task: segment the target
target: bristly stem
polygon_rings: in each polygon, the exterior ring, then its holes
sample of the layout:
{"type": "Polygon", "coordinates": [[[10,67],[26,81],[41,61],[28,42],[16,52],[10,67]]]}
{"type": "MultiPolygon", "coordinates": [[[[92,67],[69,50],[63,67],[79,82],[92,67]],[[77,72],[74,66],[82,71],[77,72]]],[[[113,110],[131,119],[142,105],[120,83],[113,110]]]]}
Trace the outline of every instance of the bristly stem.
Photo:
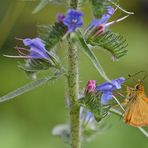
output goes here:
{"type": "MultiPolygon", "coordinates": [[[[70,38],[70,35],[67,37],[69,45],[68,52],[68,84],[69,90],[70,108],[70,139],[71,148],[79,148],[81,147],[80,138],[80,106],[77,105],[77,103],[79,92],[79,79],[78,56],[78,52],[76,48],[71,42],[69,38],[70,38]]],[[[72,9],[77,9],[79,1],[80,0],[70,0],[69,3],[69,7],[72,9]]]]}
{"type": "Polygon", "coordinates": [[[71,148],[80,148],[80,118],[79,116],[80,108],[77,104],[79,89],[79,81],[78,64],[78,53],[77,49],[73,46],[70,40],[69,41],[68,58],[68,68],[69,78],[68,76],[69,89],[70,107],[70,119],[71,137],[71,148]]]}
{"type": "Polygon", "coordinates": [[[69,3],[69,7],[73,9],[77,9],[79,1],[80,0],[70,0],[69,3]]]}
{"type": "Polygon", "coordinates": [[[69,74],[68,81],[70,104],[70,119],[71,137],[71,148],[80,148],[80,117],[79,112],[80,114],[80,108],[77,104],[79,89],[79,81],[78,64],[78,53],[77,49],[73,46],[70,40],[69,41],[68,58],[68,72],[69,74]]]}

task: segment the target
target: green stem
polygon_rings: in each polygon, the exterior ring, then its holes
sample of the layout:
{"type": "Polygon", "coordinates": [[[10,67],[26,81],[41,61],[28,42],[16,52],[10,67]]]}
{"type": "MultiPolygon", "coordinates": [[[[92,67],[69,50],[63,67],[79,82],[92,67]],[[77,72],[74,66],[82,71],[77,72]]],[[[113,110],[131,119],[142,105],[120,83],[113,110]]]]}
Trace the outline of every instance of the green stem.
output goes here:
{"type": "Polygon", "coordinates": [[[77,49],[73,46],[71,42],[69,41],[68,58],[68,62],[69,66],[68,67],[69,71],[68,84],[69,89],[70,107],[70,119],[71,137],[71,148],[80,148],[80,114],[79,116],[80,108],[78,104],[77,104],[79,89],[79,82],[78,65],[78,53],[77,49]]]}
{"type": "MultiPolygon", "coordinates": [[[[78,52],[77,50],[71,42],[70,38],[69,40],[70,35],[67,37],[69,45],[68,54],[68,85],[69,89],[70,107],[70,136],[71,142],[70,140],[71,148],[78,148],[82,147],[80,145],[80,106],[77,104],[79,92],[79,80],[78,63],[78,52]]],[[[69,7],[73,9],[77,9],[79,1],[80,0],[70,0],[69,3],[69,7]]]]}
{"type": "Polygon", "coordinates": [[[75,9],[77,9],[79,1],[80,0],[70,0],[69,4],[70,8],[75,9]]]}

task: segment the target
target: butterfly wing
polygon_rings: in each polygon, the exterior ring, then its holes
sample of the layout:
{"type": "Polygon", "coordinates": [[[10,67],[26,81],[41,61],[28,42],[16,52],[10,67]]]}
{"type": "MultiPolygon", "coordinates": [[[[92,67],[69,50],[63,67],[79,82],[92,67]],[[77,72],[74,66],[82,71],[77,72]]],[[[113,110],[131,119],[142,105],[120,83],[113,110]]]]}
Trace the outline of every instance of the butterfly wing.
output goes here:
{"type": "Polygon", "coordinates": [[[124,118],[123,118],[125,122],[133,126],[147,126],[148,124],[148,98],[145,97],[145,95],[138,95],[135,99],[131,99],[129,103],[128,104],[128,105],[124,114],[124,118]]]}

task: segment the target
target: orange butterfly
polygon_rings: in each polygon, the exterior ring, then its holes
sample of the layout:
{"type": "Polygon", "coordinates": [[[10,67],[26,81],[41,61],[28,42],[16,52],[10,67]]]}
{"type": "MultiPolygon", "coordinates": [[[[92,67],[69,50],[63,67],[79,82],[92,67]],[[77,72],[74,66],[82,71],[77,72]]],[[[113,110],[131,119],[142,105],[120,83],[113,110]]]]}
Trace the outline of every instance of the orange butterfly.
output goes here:
{"type": "Polygon", "coordinates": [[[127,96],[126,100],[128,100],[127,106],[125,110],[125,112],[123,116],[123,120],[127,123],[131,125],[136,127],[141,126],[148,126],[148,98],[145,94],[144,90],[144,86],[142,85],[140,81],[138,81],[138,82],[135,86],[135,88],[127,87],[127,96]]]}

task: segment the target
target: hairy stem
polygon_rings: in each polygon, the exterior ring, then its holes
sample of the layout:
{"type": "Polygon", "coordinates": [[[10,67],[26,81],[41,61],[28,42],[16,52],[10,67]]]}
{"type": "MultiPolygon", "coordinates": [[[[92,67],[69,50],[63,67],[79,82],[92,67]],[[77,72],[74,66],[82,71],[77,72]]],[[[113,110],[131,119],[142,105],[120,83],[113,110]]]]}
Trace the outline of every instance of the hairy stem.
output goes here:
{"type": "MultiPolygon", "coordinates": [[[[71,42],[70,38],[69,40],[70,34],[67,39],[68,39],[69,46],[68,53],[68,85],[69,89],[70,107],[70,134],[71,138],[70,145],[71,143],[71,148],[78,148],[82,147],[80,145],[80,106],[77,105],[78,96],[79,92],[79,81],[78,64],[78,52],[77,50],[71,42]]],[[[77,9],[79,1],[80,0],[70,0],[69,3],[69,7],[73,9],[77,9]]]]}
{"type": "Polygon", "coordinates": [[[70,8],[75,9],[77,9],[79,1],[80,0],[70,0],[69,3],[70,8]]]}
{"type": "Polygon", "coordinates": [[[79,89],[79,81],[78,64],[78,53],[77,49],[73,46],[71,42],[69,41],[68,57],[68,61],[69,67],[68,65],[69,73],[68,81],[70,104],[70,119],[71,137],[71,148],[80,148],[80,118],[79,111],[80,113],[80,108],[77,104],[79,89]]]}

